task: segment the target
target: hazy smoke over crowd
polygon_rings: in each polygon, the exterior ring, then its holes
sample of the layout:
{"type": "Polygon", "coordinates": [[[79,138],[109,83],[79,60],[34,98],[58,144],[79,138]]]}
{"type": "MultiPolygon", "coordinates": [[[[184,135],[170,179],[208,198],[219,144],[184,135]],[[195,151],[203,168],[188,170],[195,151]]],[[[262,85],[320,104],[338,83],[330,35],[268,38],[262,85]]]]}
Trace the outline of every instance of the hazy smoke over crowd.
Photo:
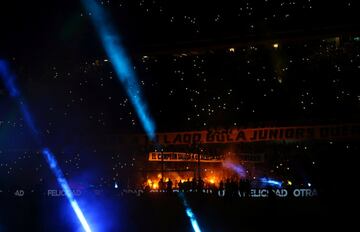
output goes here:
{"type": "Polygon", "coordinates": [[[246,176],[246,171],[244,167],[240,164],[238,160],[237,160],[233,157],[227,157],[223,163],[222,162],[223,167],[233,171],[241,178],[245,178],[246,176]]]}

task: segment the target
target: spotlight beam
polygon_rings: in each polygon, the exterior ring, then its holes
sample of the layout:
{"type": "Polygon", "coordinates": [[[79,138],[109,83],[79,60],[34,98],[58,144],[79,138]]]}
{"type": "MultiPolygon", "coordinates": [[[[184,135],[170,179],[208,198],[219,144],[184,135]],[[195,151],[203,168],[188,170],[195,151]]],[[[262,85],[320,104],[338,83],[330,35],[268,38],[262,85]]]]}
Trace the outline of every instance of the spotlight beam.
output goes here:
{"type": "Polygon", "coordinates": [[[91,230],[81,210],[74,197],[73,193],[70,188],[66,179],[65,178],[63,173],[59,166],[55,157],[48,148],[43,148],[42,153],[44,156],[49,166],[56,177],[59,184],[62,188],[74,211],[83,227],[86,232],[91,232],[91,230]]]}
{"type": "MultiPolygon", "coordinates": [[[[15,76],[11,72],[6,61],[0,59],[0,77],[2,77],[5,86],[9,92],[11,97],[16,101],[19,107],[27,125],[31,131],[34,138],[39,146],[42,146],[41,138],[36,127],[29,110],[25,102],[22,98],[20,92],[16,86],[15,81],[15,76]]],[[[82,226],[85,232],[91,232],[90,226],[88,224],[69,186],[67,181],[54,156],[48,148],[45,148],[42,150],[42,154],[56,178],[58,183],[63,190],[74,211],[82,226]]]]}
{"type": "Polygon", "coordinates": [[[194,231],[195,232],[201,232],[200,228],[196,219],[195,215],[189,205],[184,194],[185,193],[179,193],[180,198],[182,199],[183,203],[184,206],[186,211],[186,215],[189,217],[192,227],[194,231]]]}
{"type": "Polygon", "coordinates": [[[268,178],[264,177],[260,179],[261,182],[265,184],[272,185],[270,186],[275,186],[281,188],[282,184],[282,182],[268,178]]]}
{"type": "Polygon", "coordinates": [[[93,0],[82,0],[84,6],[89,13],[93,23],[101,40],[103,47],[113,66],[118,78],[122,84],[134,108],[149,139],[154,140],[155,138],[155,126],[153,121],[148,112],[147,106],[145,102],[142,98],[141,91],[137,78],[132,65],[125,51],[125,49],[120,40],[120,37],[114,28],[113,24],[109,19],[107,14],[100,4],[93,0]]]}

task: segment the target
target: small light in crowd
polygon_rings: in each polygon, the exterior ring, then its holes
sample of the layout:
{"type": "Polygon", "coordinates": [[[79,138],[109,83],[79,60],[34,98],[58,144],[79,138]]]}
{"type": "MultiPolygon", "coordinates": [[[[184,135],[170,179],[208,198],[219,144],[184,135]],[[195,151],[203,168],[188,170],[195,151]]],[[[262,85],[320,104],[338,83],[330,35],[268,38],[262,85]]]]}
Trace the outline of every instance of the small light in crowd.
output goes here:
{"type": "Polygon", "coordinates": [[[104,62],[108,62],[108,59],[104,59],[104,62]]]}
{"type": "Polygon", "coordinates": [[[118,187],[117,183],[115,182],[114,188],[117,189],[118,187]]]}
{"type": "Polygon", "coordinates": [[[311,187],[311,183],[307,183],[308,187],[311,187]]]}
{"type": "Polygon", "coordinates": [[[273,46],[273,48],[278,48],[279,46],[279,44],[278,43],[274,43],[273,46]]]}
{"type": "Polygon", "coordinates": [[[229,52],[235,52],[235,48],[229,48],[229,52]]]}
{"type": "Polygon", "coordinates": [[[292,183],[289,179],[287,182],[290,187],[292,184],[292,183]]]}

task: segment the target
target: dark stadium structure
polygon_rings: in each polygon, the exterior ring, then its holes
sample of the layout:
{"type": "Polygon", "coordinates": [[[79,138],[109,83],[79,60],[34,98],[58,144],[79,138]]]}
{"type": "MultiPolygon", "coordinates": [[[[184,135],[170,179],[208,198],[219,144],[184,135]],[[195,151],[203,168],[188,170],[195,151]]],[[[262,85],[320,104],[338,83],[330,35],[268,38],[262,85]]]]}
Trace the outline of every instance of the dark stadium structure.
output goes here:
{"type": "Polygon", "coordinates": [[[129,60],[127,71],[135,73],[133,79],[122,79],[117,70],[119,63],[101,41],[101,30],[93,22],[97,12],[88,8],[80,1],[12,2],[3,3],[0,23],[2,30],[0,43],[0,231],[91,231],[82,225],[85,218],[93,232],[106,231],[295,231],[354,230],[357,200],[357,156],[360,150],[360,90],[358,82],[360,71],[360,27],[356,0],[336,1],[295,0],[290,2],[273,0],[253,1],[248,0],[215,2],[203,1],[94,0],[106,15],[107,23],[113,24],[111,40],[122,44],[124,58],[129,60]],[[154,139],[146,130],[139,106],[154,123],[154,139]],[[45,150],[51,155],[44,159],[45,150]],[[84,218],[78,216],[80,208],[84,218]]]}

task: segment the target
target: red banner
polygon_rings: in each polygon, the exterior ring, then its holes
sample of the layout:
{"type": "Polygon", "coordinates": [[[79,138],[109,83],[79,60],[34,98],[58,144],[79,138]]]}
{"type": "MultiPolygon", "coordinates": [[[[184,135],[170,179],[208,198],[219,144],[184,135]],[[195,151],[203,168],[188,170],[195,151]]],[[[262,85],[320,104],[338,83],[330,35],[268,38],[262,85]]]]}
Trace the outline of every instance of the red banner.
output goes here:
{"type": "Polygon", "coordinates": [[[293,141],[306,140],[329,139],[356,139],[360,138],[360,125],[351,125],[337,125],[315,126],[280,127],[261,128],[241,129],[237,128],[217,130],[209,130],[185,132],[159,133],[156,136],[156,141],[152,142],[148,141],[145,136],[142,136],[140,140],[136,139],[141,144],[147,143],[166,144],[172,145],[191,144],[229,143],[255,142],[268,141],[293,141]]]}
{"type": "MultiPolygon", "coordinates": [[[[198,154],[193,153],[177,152],[150,152],[148,157],[148,161],[155,162],[198,162],[199,157],[198,154]]],[[[235,155],[243,162],[253,162],[251,163],[259,162],[263,162],[264,160],[264,154],[262,153],[258,154],[246,153],[240,153],[235,155]]],[[[200,162],[205,163],[221,163],[226,160],[225,159],[226,155],[210,155],[200,154],[200,162]]]]}

